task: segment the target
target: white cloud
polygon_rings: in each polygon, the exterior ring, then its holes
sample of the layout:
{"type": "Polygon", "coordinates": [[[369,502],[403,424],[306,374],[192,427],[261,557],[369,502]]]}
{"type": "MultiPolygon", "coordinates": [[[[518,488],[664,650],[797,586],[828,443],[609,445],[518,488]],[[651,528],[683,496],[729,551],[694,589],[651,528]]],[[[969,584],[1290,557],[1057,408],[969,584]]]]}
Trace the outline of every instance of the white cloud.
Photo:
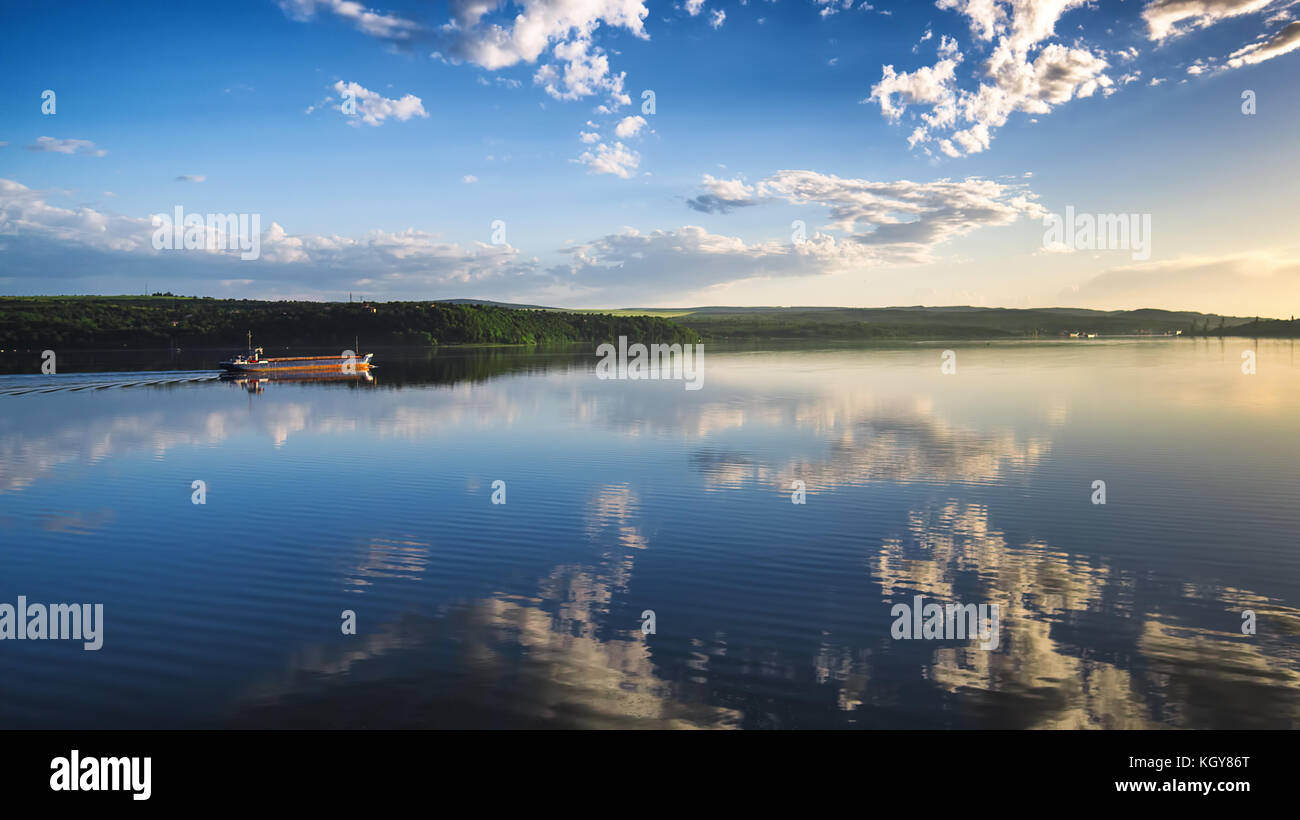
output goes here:
{"type": "Polygon", "coordinates": [[[73,139],[60,139],[47,136],[42,136],[37,138],[36,142],[27,146],[28,150],[40,152],[50,152],[68,154],[83,154],[98,157],[106,156],[107,151],[96,148],[95,143],[89,140],[73,139]]]}
{"type": "Polygon", "coordinates": [[[342,99],[336,109],[351,117],[354,125],[359,121],[376,127],[382,124],[387,118],[392,117],[400,121],[405,121],[417,116],[425,118],[429,116],[423,106],[420,98],[408,93],[399,99],[386,98],[376,92],[369,90],[354,82],[337,81],[333,87],[342,99]],[[345,111],[346,95],[350,95],[355,105],[355,113],[349,114],[345,111]]]}
{"type": "MultiPolygon", "coordinates": [[[[928,262],[937,246],[978,229],[1041,216],[1042,210],[1025,186],[981,179],[877,182],[788,169],[756,183],[704,176],[702,185],[722,202],[752,204],[771,200],[820,210],[810,220],[806,240],[795,243],[788,235],[755,241],[712,233],[698,226],[648,232],[625,231],[558,249],[569,261],[545,276],[536,261],[523,260],[512,246],[449,242],[425,230],[373,231],[361,237],[291,233],[274,221],[261,234],[261,259],[243,263],[235,252],[173,252],[153,250],[151,220],[105,213],[86,207],[64,208],[49,204],[54,192],[32,190],[14,181],[0,179],[0,233],[6,240],[6,276],[35,282],[82,277],[83,271],[169,274],[175,282],[206,284],[232,279],[253,280],[269,293],[288,287],[323,293],[352,289],[364,276],[366,293],[412,293],[439,283],[502,280],[508,275],[523,288],[534,285],[625,287],[641,278],[660,287],[688,286],[693,290],[712,284],[766,277],[801,277],[862,270],[878,265],[928,262]],[[812,221],[824,216],[828,224],[817,228],[812,221]]],[[[592,171],[627,176],[636,168],[619,142],[592,155],[592,171]]]]}
{"type": "Polygon", "coordinates": [[[1044,114],[1072,99],[1088,97],[1100,90],[1109,96],[1115,85],[1106,73],[1107,61],[1084,46],[1048,42],[1055,34],[1055,24],[1064,13],[1084,4],[1087,0],[938,0],[937,6],[967,15],[973,37],[993,44],[977,89],[958,88],[955,68],[964,60],[955,42],[944,36],[940,42],[938,63],[908,72],[897,73],[892,65],[883,66],[881,79],[865,102],[878,102],[885,117],[897,123],[909,104],[929,107],[921,116],[922,127],[914,128],[908,138],[910,148],[933,140],[941,152],[952,158],[989,149],[994,131],[1004,125],[1013,112],[1044,114]]]}
{"type": "Polygon", "coordinates": [[[591,173],[602,174],[611,174],[627,180],[639,166],[640,158],[638,153],[629,149],[620,142],[615,142],[612,147],[605,143],[597,144],[594,153],[590,151],[584,152],[576,161],[587,166],[591,173]]]}
{"type": "Polygon", "coordinates": [[[758,204],[755,187],[746,184],[739,178],[732,180],[717,179],[706,173],[702,179],[702,185],[708,192],[687,200],[688,207],[704,213],[727,213],[734,208],[750,206],[758,204]]]}
{"type": "Polygon", "coordinates": [[[465,175],[463,178],[463,182],[466,184],[473,184],[479,181],[477,177],[473,175],[465,175]]]}
{"type": "Polygon", "coordinates": [[[465,245],[443,241],[437,234],[410,228],[394,232],[375,230],[359,238],[312,234],[291,234],[274,221],[261,233],[261,259],[241,262],[238,250],[159,251],[152,247],[154,228],[150,217],[132,217],[101,212],[89,207],[64,208],[48,203],[58,192],[34,190],[12,180],[0,179],[0,232],[6,243],[6,277],[25,278],[44,284],[51,279],[65,279],[121,270],[132,276],[151,269],[177,280],[207,283],[220,279],[252,277],[259,282],[297,282],[318,292],[347,287],[363,272],[386,287],[417,287],[425,284],[478,281],[529,268],[512,246],[474,242],[465,245]]]}
{"type": "MultiPolygon", "coordinates": [[[[1142,13],[1148,25],[1148,36],[1152,41],[1181,36],[1193,30],[1212,26],[1224,20],[1243,16],[1272,12],[1263,22],[1264,27],[1290,21],[1290,8],[1296,4],[1296,0],[1267,0],[1151,0],[1142,13]]],[[[1192,76],[1259,63],[1291,52],[1300,47],[1300,21],[1293,21],[1271,34],[1263,33],[1255,41],[1233,52],[1219,65],[1210,65],[1219,61],[1215,58],[1201,58],[1194,61],[1186,70],[1192,76]]]]}
{"type": "Polygon", "coordinates": [[[908,181],[876,182],[791,170],[777,173],[753,187],[738,180],[703,179],[712,196],[734,203],[755,204],[755,197],[770,197],[791,203],[827,207],[831,222],[825,229],[811,229],[801,243],[785,238],[754,242],[712,233],[697,225],[645,233],[631,229],[563,250],[573,256],[570,264],[556,271],[562,280],[577,285],[652,282],[656,288],[683,287],[694,289],[757,278],[804,277],[863,270],[872,266],[930,262],[934,247],[985,226],[1009,225],[1022,215],[1037,219],[1045,213],[1032,194],[1019,185],[1007,185],[977,178],[918,183],[908,181]]]}
{"type": "Polygon", "coordinates": [[[699,15],[702,9],[705,0],[686,0],[684,7],[689,16],[695,17],[699,15]]]}
{"type": "Polygon", "coordinates": [[[897,121],[905,111],[908,104],[925,104],[936,105],[946,102],[955,102],[956,90],[954,85],[956,67],[960,61],[960,55],[941,60],[933,66],[923,67],[913,72],[896,73],[892,65],[883,65],[881,82],[873,86],[871,95],[865,102],[878,102],[884,115],[892,121],[897,121]]]}
{"type": "Polygon", "coordinates": [[[1037,219],[1046,213],[1023,184],[1007,184],[976,178],[919,183],[906,180],[887,182],[843,178],[804,170],[786,170],[751,185],[740,179],[718,179],[705,174],[702,184],[709,192],[687,202],[700,212],[725,213],[733,207],[757,205],[765,201],[824,208],[829,221],[823,227],[810,226],[802,243],[786,237],[754,242],[710,232],[698,225],[644,233],[628,229],[569,249],[574,258],[561,275],[577,284],[643,280],[660,287],[701,287],[756,278],[812,276],[862,270],[881,265],[932,262],[935,247],[983,227],[1009,225],[1022,216],[1037,219]]]}
{"type": "Polygon", "coordinates": [[[519,10],[493,22],[484,19],[501,5],[494,0],[450,0],[452,20],[437,31],[437,39],[452,57],[492,70],[521,63],[536,63],[549,52],[554,61],[542,64],[533,79],[555,98],[569,100],[606,92],[614,106],[631,102],[623,92],[623,73],[612,73],[604,50],[593,44],[593,36],[600,27],[622,28],[639,38],[648,39],[642,24],[649,13],[642,0],[519,0],[512,5],[519,10]]]}
{"type": "Polygon", "coordinates": [[[1037,219],[1046,213],[1034,196],[1021,185],[1010,185],[975,177],[957,181],[945,179],[927,183],[918,183],[906,180],[886,182],[841,178],[809,171],[781,171],[757,185],[759,195],[777,196],[795,204],[813,203],[828,206],[832,229],[847,232],[856,243],[892,248],[920,258],[928,256],[928,247],[970,232],[981,226],[1012,224],[1021,214],[1037,219]]]}
{"type": "Polygon", "coordinates": [[[559,280],[577,287],[652,289],[696,290],[714,285],[758,278],[783,278],[813,276],[844,271],[865,264],[872,253],[850,242],[838,241],[826,234],[816,233],[800,244],[776,240],[749,243],[738,237],[711,233],[702,227],[688,225],[675,229],[644,233],[631,229],[560,250],[572,257],[569,263],[551,270],[559,280]]]}
{"type": "MultiPolygon", "coordinates": [[[[822,6],[818,14],[824,18],[835,14],[842,10],[849,10],[853,8],[856,0],[815,0],[816,4],[822,6]]],[[[868,4],[864,3],[859,7],[865,10],[870,10],[873,8],[868,4]]]]}
{"type": "Polygon", "coordinates": [[[176,177],[176,181],[196,183],[203,183],[206,179],[206,175],[180,175],[176,177]]]}
{"type": "Polygon", "coordinates": [[[720,29],[724,23],[726,16],[725,10],[713,10],[711,13],[710,26],[714,29],[720,29]]]}
{"type": "Polygon", "coordinates": [[[647,122],[642,116],[627,116],[618,123],[615,128],[615,135],[621,139],[625,139],[636,136],[642,128],[646,126],[647,122]]]}
{"type": "Polygon", "coordinates": [[[1244,65],[1256,64],[1293,51],[1300,47],[1300,21],[1293,21],[1266,40],[1248,45],[1232,53],[1226,63],[1233,68],[1238,68],[1244,65]]]}
{"type": "Polygon", "coordinates": [[[359,31],[377,38],[393,41],[409,40],[422,31],[424,27],[413,21],[394,15],[373,11],[352,0],[279,0],[280,7],[291,18],[300,21],[305,21],[313,18],[320,8],[343,19],[359,31]]]}
{"type": "Polygon", "coordinates": [[[1275,0],[1151,0],[1143,10],[1142,16],[1148,27],[1148,35],[1151,40],[1160,40],[1185,34],[1192,29],[1205,28],[1225,19],[1260,12],[1272,4],[1275,0]]]}
{"type": "Polygon", "coordinates": [[[534,75],[534,83],[543,86],[548,95],[561,100],[573,100],[603,92],[609,95],[610,104],[614,107],[630,104],[630,97],[624,90],[625,73],[611,74],[608,58],[599,48],[593,48],[590,39],[580,37],[566,43],[559,43],[554,47],[553,54],[563,62],[563,66],[549,63],[540,66],[534,75]]]}
{"type": "MultiPolygon", "coordinates": [[[[377,38],[407,46],[426,43],[436,46],[432,56],[495,70],[523,63],[537,63],[549,53],[556,61],[543,64],[533,79],[555,97],[568,100],[603,92],[610,93],[611,105],[628,104],[622,91],[623,74],[611,74],[605,52],[591,41],[600,26],[625,29],[638,38],[648,39],[642,24],[649,13],[642,0],[515,0],[508,4],[498,0],[449,0],[450,19],[444,25],[429,27],[401,16],[372,11],[351,0],[278,0],[283,11],[294,20],[312,20],[320,9],[345,19],[358,30],[377,38]]],[[[501,84],[518,87],[518,80],[507,80],[501,84]]]]}

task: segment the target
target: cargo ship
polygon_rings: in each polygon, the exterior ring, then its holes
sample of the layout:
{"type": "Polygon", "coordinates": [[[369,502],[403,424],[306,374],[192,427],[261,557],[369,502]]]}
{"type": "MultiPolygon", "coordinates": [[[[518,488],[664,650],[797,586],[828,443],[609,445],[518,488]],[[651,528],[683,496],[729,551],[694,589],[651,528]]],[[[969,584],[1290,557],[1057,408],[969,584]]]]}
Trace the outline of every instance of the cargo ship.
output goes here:
{"type": "Polygon", "coordinates": [[[313,371],[331,371],[339,373],[348,373],[368,371],[373,354],[349,356],[345,355],[274,358],[264,357],[262,348],[257,348],[247,354],[233,354],[225,361],[220,362],[220,366],[228,372],[241,373],[279,373],[313,371]]]}

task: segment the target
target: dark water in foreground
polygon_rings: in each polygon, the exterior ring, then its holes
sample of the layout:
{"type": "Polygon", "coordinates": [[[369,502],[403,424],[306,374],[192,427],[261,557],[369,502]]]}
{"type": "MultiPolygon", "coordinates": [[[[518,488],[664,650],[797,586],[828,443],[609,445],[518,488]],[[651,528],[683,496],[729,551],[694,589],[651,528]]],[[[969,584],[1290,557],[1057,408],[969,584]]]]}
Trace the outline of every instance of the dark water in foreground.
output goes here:
{"type": "Polygon", "coordinates": [[[1096,340],[1073,342],[707,352],[703,390],[685,391],[681,382],[598,381],[590,352],[379,352],[373,381],[270,382],[260,388],[211,380],[201,371],[0,376],[0,602],[103,603],[104,648],[88,653],[75,641],[0,641],[0,727],[1300,727],[1299,370],[1290,341],[1096,340]],[[988,652],[969,640],[894,640],[892,604],[925,601],[1000,605],[1000,645],[988,652]],[[940,375],[940,352],[957,350],[957,374],[940,375]],[[1241,351],[1257,350],[1257,375],[1241,374],[1241,351]],[[357,613],[357,635],[341,634],[341,611],[357,613]],[[807,504],[791,504],[792,481],[806,482],[807,504]],[[1094,480],[1106,481],[1107,504],[1091,504],[1094,480]],[[1256,635],[1242,635],[1243,610],[1256,613],[1256,635]],[[642,635],[642,611],[655,611],[656,634],[642,635]],[[206,482],[206,505],[192,504],[193,481],[206,482]],[[506,504],[492,504],[493,481],[506,481],[506,504]]]}

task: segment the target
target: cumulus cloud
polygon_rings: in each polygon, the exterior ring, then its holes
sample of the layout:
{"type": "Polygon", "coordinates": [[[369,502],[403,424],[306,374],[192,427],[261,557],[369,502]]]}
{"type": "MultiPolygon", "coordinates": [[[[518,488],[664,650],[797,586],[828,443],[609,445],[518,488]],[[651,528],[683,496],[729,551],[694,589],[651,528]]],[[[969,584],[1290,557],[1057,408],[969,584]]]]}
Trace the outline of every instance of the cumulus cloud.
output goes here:
{"type": "Polygon", "coordinates": [[[378,126],[391,116],[399,121],[405,121],[417,116],[425,118],[429,116],[423,106],[420,98],[408,93],[399,99],[387,98],[378,93],[365,88],[358,83],[338,81],[333,86],[335,92],[340,95],[340,103],[336,108],[347,116],[352,117],[352,124],[363,122],[372,126],[378,126]]]}
{"type": "MultiPolygon", "coordinates": [[[[896,122],[910,104],[923,104],[938,105],[942,103],[955,103],[955,70],[960,60],[959,54],[939,61],[933,66],[923,67],[913,72],[897,73],[892,65],[884,65],[882,80],[872,88],[872,93],[867,102],[879,102],[883,115],[896,122]]],[[[956,107],[949,107],[954,115],[956,107]]]]}
{"type": "Polygon", "coordinates": [[[34,190],[14,180],[0,179],[0,233],[6,248],[5,278],[11,282],[22,278],[45,285],[52,279],[73,280],[108,274],[137,275],[145,271],[202,285],[228,279],[253,278],[256,282],[309,287],[315,293],[350,287],[362,274],[370,279],[369,293],[443,283],[481,281],[529,269],[512,246],[476,242],[465,244],[444,241],[435,233],[411,229],[393,232],[377,230],[358,238],[313,234],[291,234],[274,221],[260,234],[260,259],[241,262],[238,250],[197,249],[190,251],[154,250],[152,239],[156,228],[151,218],[105,213],[86,206],[67,208],[49,203],[59,192],[34,190]]]}
{"type": "MultiPolygon", "coordinates": [[[[649,12],[642,0],[468,0],[448,0],[449,19],[442,26],[428,26],[399,15],[370,10],[351,0],[279,0],[279,5],[292,20],[309,21],[325,13],[335,15],[367,35],[404,47],[427,45],[436,49],[432,56],[495,70],[517,65],[542,63],[533,79],[555,98],[568,100],[607,92],[611,107],[630,103],[622,89],[624,74],[611,72],[605,50],[593,43],[593,38],[600,27],[621,28],[640,38],[648,39],[642,24],[649,12]]],[[[517,88],[517,80],[503,83],[517,88]]]]}
{"type": "Polygon", "coordinates": [[[905,180],[886,182],[844,178],[803,170],[780,171],[757,185],[758,194],[778,197],[795,204],[817,204],[829,207],[830,227],[846,234],[849,240],[862,245],[890,248],[894,256],[915,261],[928,260],[931,247],[983,227],[1012,224],[1021,214],[1036,220],[1046,213],[1033,194],[1020,185],[1001,183],[976,177],[956,181],[945,179],[924,183],[905,180]]]}
{"type": "Polygon", "coordinates": [[[958,88],[956,70],[964,58],[953,39],[941,38],[937,63],[901,73],[891,65],[882,66],[882,80],[872,87],[870,96],[864,102],[878,103],[885,118],[897,123],[910,104],[927,108],[920,116],[921,125],[913,129],[908,138],[909,147],[933,145],[944,155],[956,157],[989,149],[994,131],[1004,125],[1012,113],[1045,114],[1069,100],[1114,92],[1114,83],[1104,70],[1109,66],[1104,57],[1081,45],[1068,46],[1050,41],[1055,35],[1055,24],[1065,12],[1085,4],[1088,0],[1054,0],[1045,3],[1028,0],[938,0],[936,6],[966,15],[972,36],[991,45],[991,54],[982,66],[982,77],[977,88],[958,88]]]}
{"type": "Polygon", "coordinates": [[[1274,32],[1263,32],[1254,41],[1234,51],[1221,61],[1213,56],[1195,59],[1185,71],[1192,76],[1238,68],[1263,62],[1289,53],[1300,47],[1300,21],[1291,20],[1291,9],[1297,0],[1150,0],[1143,12],[1143,18],[1147,22],[1149,38],[1156,41],[1182,36],[1194,30],[1206,28],[1232,18],[1269,13],[1260,28],[1286,24],[1274,32]]]}
{"type": "MultiPolygon", "coordinates": [[[[162,275],[199,284],[250,279],[272,292],[299,285],[319,294],[365,285],[367,293],[407,293],[440,283],[500,280],[565,288],[620,286],[640,275],[661,285],[703,286],[762,277],[816,276],[877,266],[932,261],[932,251],[942,243],[984,227],[1007,225],[1022,216],[1037,218],[1044,212],[1024,185],[980,179],[882,182],[843,178],[802,170],[787,170],[750,185],[742,179],[703,178],[703,186],[727,208],[773,201],[819,209],[828,224],[811,228],[797,241],[787,236],[755,241],[713,233],[695,225],[646,233],[629,230],[557,249],[568,261],[546,271],[510,246],[451,242],[424,230],[373,231],[361,237],[291,233],[274,221],[260,234],[261,258],[240,262],[237,251],[158,251],[151,246],[154,227],[150,219],[105,213],[85,206],[66,208],[49,203],[58,193],[33,190],[12,180],[0,180],[0,234],[6,243],[6,280],[80,279],[94,275],[162,275]]],[[[619,143],[589,164],[609,163],[602,173],[631,174],[619,143]]]]}
{"type": "Polygon", "coordinates": [[[715,29],[721,28],[726,18],[726,13],[722,10],[713,10],[711,13],[710,26],[715,29]]]}
{"type": "Polygon", "coordinates": [[[657,288],[685,288],[693,290],[717,284],[757,278],[811,276],[842,271],[854,265],[854,260],[865,260],[869,255],[863,248],[836,240],[827,234],[815,234],[800,244],[776,240],[748,243],[741,238],[710,233],[702,227],[689,225],[680,228],[644,233],[630,229],[561,250],[571,256],[570,263],[552,268],[551,273],[561,281],[577,287],[602,287],[615,283],[636,287],[648,282],[657,288]]]}
{"type": "Polygon", "coordinates": [[[1271,5],[1275,0],[1151,0],[1143,10],[1142,16],[1148,27],[1148,35],[1151,40],[1160,40],[1185,34],[1190,30],[1208,27],[1227,18],[1257,13],[1271,5]]]}
{"type": "Polygon", "coordinates": [[[649,12],[642,0],[517,0],[513,5],[519,13],[503,13],[487,19],[504,5],[500,0],[450,0],[451,20],[437,31],[437,44],[452,58],[493,70],[522,63],[536,63],[548,56],[552,61],[541,64],[533,81],[557,99],[575,99],[601,93],[609,95],[612,106],[625,105],[630,102],[623,90],[624,73],[612,73],[606,52],[592,41],[599,27],[622,28],[636,37],[647,39],[643,24],[649,12]]]}
{"type": "Polygon", "coordinates": [[[1265,40],[1248,45],[1232,53],[1226,63],[1233,68],[1259,63],[1282,55],[1300,48],[1300,21],[1293,21],[1275,34],[1265,40]]]}
{"type": "Polygon", "coordinates": [[[880,182],[836,177],[805,170],[785,170],[750,186],[741,179],[725,180],[705,175],[703,183],[710,193],[691,201],[696,210],[718,212],[711,204],[721,201],[729,206],[754,205],[766,200],[824,208],[829,224],[808,230],[800,242],[791,237],[754,241],[712,232],[694,225],[648,233],[630,229],[566,248],[571,261],[550,271],[560,282],[577,288],[651,283],[658,288],[684,288],[689,290],[759,278],[792,278],[862,271],[878,265],[930,262],[936,246],[983,227],[1011,224],[1021,216],[1037,219],[1046,213],[1024,186],[975,178],[922,183],[907,181],[880,182]]]}
{"type": "Polygon", "coordinates": [[[27,150],[39,152],[50,152],[66,154],[80,154],[101,157],[106,155],[107,151],[97,148],[93,141],[78,139],[62,139],[46,136],[37,137],[36,142],[27,146],[27,150]]]}
{"type": "Polygon", "coordinates": [[[640,155],[620,142],[616,142],[611,146],[605,143],[598,144],[593,151],[584,152],[577,160],[580,164],[586,165],[591,173],[600,174],[611,174],[626,179],[631,177],[633,172],[639,167],[640,155]]]}
{"type": "Polygon", "coordinates": [[[618,123],[615,128],[615,135],[621,139],[625,139],[636,136],[642,128],[646,126],[647,122],[642,116],[627,116],[618,123]]]}
{"type": "Polygon", "coordinates": [[[553,54],[564,62],[560,64],[544,64],[534,74],[534,83],[543,87],[547,94],[559,100],[575,100],[602,92],[607,93],[614,108],[630,103],[630,96],[623,91],[625,73],[611,74],[607,56],[601,50],[593,48],[589,39],[580,38],[569,42],[556,45],[553,54]]]}
{"type": "Polygon", "coordinates": [[[688,207],[704,213],[726,213],[735,208],[755,205],[759,202],[755,197],[755,188],[746,184],[740,179],[731,180],[717,179],[705,173],[701,184],[708,192],[687,200],[688,207]]]}

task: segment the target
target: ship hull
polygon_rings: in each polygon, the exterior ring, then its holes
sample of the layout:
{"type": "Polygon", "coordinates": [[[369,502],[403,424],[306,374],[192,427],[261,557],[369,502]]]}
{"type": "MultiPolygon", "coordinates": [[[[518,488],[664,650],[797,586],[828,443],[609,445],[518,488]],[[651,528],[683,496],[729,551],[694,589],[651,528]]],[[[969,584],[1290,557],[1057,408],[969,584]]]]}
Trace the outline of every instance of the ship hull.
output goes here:
{"type": "Polygon", "coordinates": [[[326,372],[347,373],[369,371],[371,354],[355,359],[336,356],[320,357],[302,357],[271,359],[256,361],[224,361],[219,364],[227,372],[238,373],[279,373],[326,372]]]}

